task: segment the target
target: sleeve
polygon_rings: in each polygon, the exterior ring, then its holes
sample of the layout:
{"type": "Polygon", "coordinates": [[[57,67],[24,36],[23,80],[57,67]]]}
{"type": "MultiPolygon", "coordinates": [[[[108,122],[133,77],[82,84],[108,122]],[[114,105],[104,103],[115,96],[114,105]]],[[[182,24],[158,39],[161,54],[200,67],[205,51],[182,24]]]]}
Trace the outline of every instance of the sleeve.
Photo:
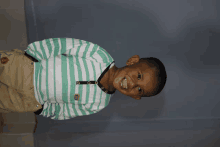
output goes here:
{"type": "Polygon", "coordinates": [[[90,111],[92,113],[96,113],[102,110],[103,108],[104,110],[104,106],[100,104],[102,103],[102,101],[100,102],[95,102],[91,104],[90,103],[86,104],[85,105],[86,110],[90,111]]]}
{"type": "Polygon", "coordinates": [[[25,51],[27,54],[33,57],[39,61],[43,60],[44,59],[46,60],[52,57],[56,57],[57,55],[76,56],[84,58],[88,58],[92,56],[97,51],[98,45],[94,44],[90,42],[78,39],[72,38],[50,38],[41,41],[37,41],[32,43],[28,45],[27,49],[25,51]]]}
{"type": "Polygon", "coordinates": [[[40,115],[41,115],[48,118],[55,120],[66,120],[77,117],[78,116],[89,115],[93,113],[89,110],[88,110],[83,106],[85,105],[80,104],[74,105],[76,104],[58,103],[51,103],[45,102],[44,107],[44,109],[40,115]]]}

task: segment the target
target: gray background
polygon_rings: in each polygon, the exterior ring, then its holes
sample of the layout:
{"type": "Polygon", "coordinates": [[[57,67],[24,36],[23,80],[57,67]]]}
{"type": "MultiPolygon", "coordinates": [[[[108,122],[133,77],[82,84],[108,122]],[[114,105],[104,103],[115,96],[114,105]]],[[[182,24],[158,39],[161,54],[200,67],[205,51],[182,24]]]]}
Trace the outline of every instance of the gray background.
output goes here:
{"type": "Polygon", "coordinates": [[[36,146],[51,146],[55,145],[70,146],[142,146],[148,145],[153,146],[199,146],[220,146],[216,144],[220,135],[219,128],[220,116],[219,112],[220,108],[219,98],[220,90],[220,65],[219,52],[220,24],[219,15],[220,1],[214,0],[91,0],[25,0],[25,7],[28,43],[49,38],[66,37],[80,39],[92,42],[104,48],[114,59],[117,67],[122,67],[126,65],[126,61],[133,55],[139,55],[141,58],[146,57],[158,57],[164,64],[167,71],[167,83],[163,91],[158,95],[151,98],[143,98],[139,102],[117,91],[107,107],[98,113],[62,121],[37,116],[39,122],[35,138],[36,146]]]}

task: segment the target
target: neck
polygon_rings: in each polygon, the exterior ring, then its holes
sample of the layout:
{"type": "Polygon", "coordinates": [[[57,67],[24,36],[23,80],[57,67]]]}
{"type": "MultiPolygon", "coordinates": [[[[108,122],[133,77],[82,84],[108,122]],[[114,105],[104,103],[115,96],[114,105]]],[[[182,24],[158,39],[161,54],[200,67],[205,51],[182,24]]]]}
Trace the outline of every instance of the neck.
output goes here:
{"type": "Polygon", "coordinates": [[[109,76],[108,83],[109,88],[114,89],[115,89],[113,85],[114,80],[115,78],[115,74],[116,76],[119,71],[119,67],[118,69],[115,65],[110,69],[109,74],[108,78],[109,76]]]}

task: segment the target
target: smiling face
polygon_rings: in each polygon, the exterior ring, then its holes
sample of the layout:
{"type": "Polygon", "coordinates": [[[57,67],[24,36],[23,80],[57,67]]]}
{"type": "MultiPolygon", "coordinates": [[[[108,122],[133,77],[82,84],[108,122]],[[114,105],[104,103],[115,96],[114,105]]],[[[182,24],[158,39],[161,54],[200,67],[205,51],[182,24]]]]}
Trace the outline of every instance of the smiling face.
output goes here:
{"type": "Polygon", "coordinates": [[[155,76],[154,77],[155,71],[150,68],[145,62],[139,62],[139,56],[137,55],[135,55],[127,61],[127,66],[121,68],[116,70],[113,80],[113,87],[123,94],[124,94],[138,100],[140,100],[142,96],[153,91],[155,87],[156,83],[155,76]],[[124,81],[123,83],[123,86],[121,86],[121,82],[124,81]],[[125,77],[127,82],[124,82],[125,77]],[[127,89],[126,89],[122,87],[127,87],[127,89]]]}

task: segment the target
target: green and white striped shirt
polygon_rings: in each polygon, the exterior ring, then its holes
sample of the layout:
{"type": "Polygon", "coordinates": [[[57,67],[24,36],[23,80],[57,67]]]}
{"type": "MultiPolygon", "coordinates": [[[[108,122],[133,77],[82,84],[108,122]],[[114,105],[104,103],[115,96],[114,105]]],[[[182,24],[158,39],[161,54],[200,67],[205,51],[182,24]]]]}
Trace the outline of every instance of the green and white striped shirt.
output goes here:
{"type": "Polygon", "coordinates": [[[29,44],[25,52],[39,61],[34,63],[34,71],[33,80],[35,96],[38,102],[45,105],[40,115],[56,120],[65,120],[73,118],[77,116],[89,115],[100,111],[106,107],[109,104],[110,98],[116,91],[109,92],[99,82],[104,74],[115,64],[113,59],[107,51],[101,47],[96,44],[86,41],[78,39],[70,38],[50,38],[41,41],[37,41],[33,43],[29,44]]]}

